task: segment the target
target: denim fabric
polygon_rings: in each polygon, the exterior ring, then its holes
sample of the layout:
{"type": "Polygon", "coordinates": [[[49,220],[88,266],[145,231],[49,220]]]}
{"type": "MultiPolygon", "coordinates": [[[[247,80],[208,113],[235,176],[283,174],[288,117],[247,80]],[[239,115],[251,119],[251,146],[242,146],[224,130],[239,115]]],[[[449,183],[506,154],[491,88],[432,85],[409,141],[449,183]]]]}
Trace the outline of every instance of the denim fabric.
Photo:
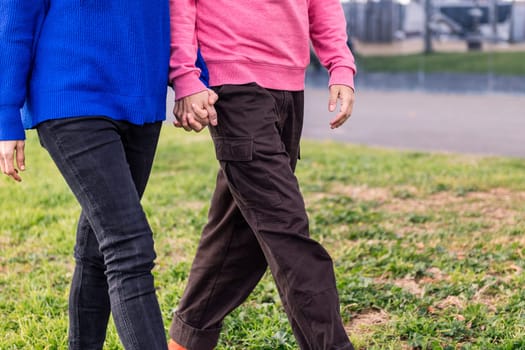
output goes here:
{"type": "Polygon", "coordinates": [[[75,253],[76,264],[70,292],[69,314],[70,318],[69,339],[69,349],[102,349],[105,338],[108,319],[111,311],[120,339],[127,350],[166,350],[167,346],[161,313],[155,293],[154,282],[151,271],[154,266],[155,253],[152,232],[140,203],[149,176],[162,123],[155,123],[139,126],[102,117],[84,117],[46,121],[37,127],[41,143],[47,149],[83,209],[78,223],[75,253]]]}
{"type": "Polygon", "coordinates": [[[299,154],[299,144],[303,120],[303,92],[295,92],[265,89],[255,84],[227,85],[216,88],[220,97],[216,105],[219,124],[210,128],[220,166],[214,195],[211,202],[208,223],[204,229],[190,273],[188,283],[170,328],[171,337],[189,350],[212,350],[217,343],[224,318],[247,298],[269,266],[299,347],[303,350],[353,350],[342,323],[332,260],[326,250],[317,242],[309,237],[309,225],[304,203],[294,171],[299,154]]]}

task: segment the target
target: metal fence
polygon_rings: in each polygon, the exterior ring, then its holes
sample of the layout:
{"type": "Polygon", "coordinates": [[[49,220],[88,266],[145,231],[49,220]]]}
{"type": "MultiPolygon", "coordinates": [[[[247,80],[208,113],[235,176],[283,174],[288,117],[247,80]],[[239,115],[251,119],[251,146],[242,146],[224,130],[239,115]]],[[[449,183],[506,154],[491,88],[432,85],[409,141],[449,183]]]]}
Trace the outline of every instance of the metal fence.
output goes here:
{"type": "Polygon", "coordinates": [[[350,1],[342,2],[348,24],[348,32],[352,38],[364,43],[392,43],[405,39],[418,37],[424,40],[425,35],[442,40],[449,39],[462,39],[466,41],[475,36],[482,41],[489,41],[495,43],[525,43],[525,1],[477,0],[420,0],[416,1],[404,0],[399,1],[389,0],[372,0],[368,1],[350,1]]]}
{"type": "MultiPolygon", "coordinates": [[[[479,0],[352,0],[342,2],[346,17],[349,43],[358,61],[358,69],[357,84],[370,87],[439,90],[446,91],[484,91],[507,92],[525,94],[525,1],[479,0]],[[436,68],[436,64],[443,57],[451,62],[448,67],[436,68]],[[509,67],[500,67],[508,61],[516,68],[515,72],[509,67]],[[389,69],[393,61],[400,69],[389,69]],[[384,62],[384,69],[378,68],[378,62],[384,62]],[[405,56],[412,56],[403,63],[399,65],[405,56]],[[460,64],[466,65],[463,72],[460,64]],[[464,58],[453,58],[464,54],[464,58]]],[[[316,81],[316,74],[310,74],[310,81],[316,81]]],[[[318,64],[313,56],[313,72],[318,64]]]]}

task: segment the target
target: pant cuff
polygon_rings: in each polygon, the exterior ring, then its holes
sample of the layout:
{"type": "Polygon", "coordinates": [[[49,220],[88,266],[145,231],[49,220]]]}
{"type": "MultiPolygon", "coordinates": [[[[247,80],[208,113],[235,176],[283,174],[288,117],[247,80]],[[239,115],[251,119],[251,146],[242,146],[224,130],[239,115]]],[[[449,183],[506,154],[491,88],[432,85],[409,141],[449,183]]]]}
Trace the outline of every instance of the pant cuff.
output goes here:
{"type": "Polygon", "coordinates": [[[169,334],[172,339],[180,345],[189,350],[210,350],[214,349],[218,342],[221,328],[205,329],[198,329],[184,322],[177,313],[176,313],[171,324],[169,334]]]}

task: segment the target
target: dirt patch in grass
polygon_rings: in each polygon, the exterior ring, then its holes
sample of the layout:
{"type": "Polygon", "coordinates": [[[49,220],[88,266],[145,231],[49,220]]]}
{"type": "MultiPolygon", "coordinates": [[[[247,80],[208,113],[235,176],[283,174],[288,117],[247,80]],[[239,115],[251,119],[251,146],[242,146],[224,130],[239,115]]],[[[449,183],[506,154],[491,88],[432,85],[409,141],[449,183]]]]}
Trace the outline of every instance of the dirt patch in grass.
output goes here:
{"type": "Polygon", "coordinates": [[[436,283],[449,280],[449,276],[436,267],[432,267],[428,269],[427,269],[424,276],[418,280],[418,283],[423,283],[421,284],[430,283],[436,283]]]}
{"type": "Polygon", "coordinates": [[[304,200],[307,207],[311,207],[313,204],[326,198],[330,196],[330,194],[329,193],[321,192],[307,192],[305,193],[304,194],[304,200]]]}
{"type": "Polygon", "coordinates": [[[393,284],[414,295],[419,297],[423,297],[424,293],[424,286],[418,283],[415,279],[406,277],[406,278],[394,280],[393,284]]]}
{"type": "Polygon", "coordinates": [[[503,188],[496,188],[486,192],[468,192],[463,195],[448,191],[439,192],[428,196],[414,198],[418,193],[417,189],[411,187],[377,188],[365,186],[352,186],[337,184],[330,189],[329,193],[314,193],[309,196],[309,200],[315,201],[334,194],[347,196],[357,201],[374,201],[381,204],[381,209],[392,214],[436,213],[449,211],[455,212],[460,216],[468,218],[481,218],[495,224],[502,225],[512,225],[516,223],[516,218],[522,214],[518,208],[523,208],[525,201],[525,191],[513,191],[503,188]],[[399,193],[406,193],[411,194],[406,197],[395,195],[399,193]]]}
{"type": "Polygon", "coordinates": [[[367,186],[345,186],[341,184],[337,184],[330,189],[330,193],[336,193],[340,195],[345,195],[353,199],[360,201],[375,201],[381,203],[385,202],[391,199],[392,195],[389,189],[383,188],[371,188],[367,186]]]}
{"type": "Polygon", "coordinates": [[[381,208],[392,213],[419,213],[430,212],[437,213],[445,211],[456,212],[459,216],[468,217],[478,217],[483,219],[494,225],[512,225],[516,223],[516,218],[520,213],[516,208],[517,204],[525,202],[525,192],[514,192],[506,189],[499,188],[484,192],[471,192],[461,196],[451,192],[440,192],[424,198],[411,198],[405,199],[393,198],[381,208]]]}
{"type": "Polygon", "coordinates": [[[364,310],[350,321],[345,327],[345,329],[349,334],[360,333],[360,334],[373,331],[372,328],[379,325],[385,324],[389,321],[389,317],[388,313],[383,310],[373,309],[364,310]]]}
{"type": "Polygon", "coordinates": [[[457,308],[458,310],[462,310],[465,308],[466,302],[461,298],[457,296],[447,296],[445,299],[441,300],[434,304],[434,307],[438,309],[443,310],[451,308],[457,308]]]}
{"type": "Polygon", "coordinates": [[[375,283],[382,284],[392,284],[420,298],[424,296],[425,290],[425,285],[430,284],[438,283],[444,281],[449,280],[449,276],[442,272],[438,267],[432,267],[427,269],[423,277],[417,278],[412,277],[408,276],[400,279],[389,280],[382,277],[375,279],[375,283]]]}
{"type": "Polygon", "coordinates": [[[414,188],[407,186],[400,186],[389,188],[369,187],[365,185],[354,186],[340,184],[336,184],[327,192],[319,192],[307,194],[307,205],[314,203],[331,196],[346,196],[357,202],[374,202],[378,204],[373,210],[379,210],[387,215],[388,219],[383,222],[383,227],[400,235],[434,233],[441,229],[447,229],[459,223],[473,234],[477,232],[495,232],[505,228],[513,228],[521,222],[525,222],[525,214],[523,214],[525,205],[525,191],[513,191],[503,188],[497,188],[484,192],[469,192],[462,194],[450,191],[444,191],[428,195],[423,195],[414,188]]]}
{"type": "Polygon", "coordinates": [[[183,262],[191,261],[195,253],[195,244],[193,240],[189,237],[185,237],[184,235],[180,235],[172,234],[174,235],[164,238],[163,239],[163,246],[156,249],[162,253],[158,255],[157,261],[157,265],[161,266],[162,268],[167,267],[183,262]]]}
{"type": "MultiPolygon", "coordinates": [[[[422,235],[435,232],[439,229],[440,225],[434,222],[429,222],[422,224],[414,225],[409,223],[406,216],[400,216],[395,218],[389,218],[389,221],[383,224],[385,229],[394,232],[399,236],[404,237],[409,234],[422,235]]],[[[426,245],[422,245],[418,246],[418,250],[420,248],[423,250],[427,248],[428,242],[426,245]]]]}
{"type": "Polygon", "coordinates": [[[10,237],[6,234],[4,235],[0,235],[0,249],[3,249],[9,247],[11,244],[12,246],[12,241],[10,237]]]}
{"type": "MultiPolygon", "coordinates": [[[[379,209],[390,217],[383,225],[387,229],[392,230],[401,236],[409,234],[431,234],[441,229],[447,229],[457,224],[459,218],[463,226],[476,231],[469,233],[484,232],[496,232],[506,228],[514,228],[521,222],[525,222],[524,208],[525,198],[525,192],[512,191],[504,188],[498,188],[485,192],[469,192],[463,195],[459,195],[454,192],[440,192],[426,196],[420,197],[411,196],[401,197],[394,195],[401,190],[395,188],[391,190],[380,188],[371,188],[364,186],[339,186],[332,189],[338,193],[347,195],[357,200],[374,201],[379,204],[379,209]]],[[[412,194],[418,193],[413,189],[407,189],[412,194]]]]}
{"type": "Polygon", "coordinates": [[[183,205],[183,208],[186,210],[199,211],[203,209],[208,203],[205,201],[185,201],[183,205]]]}

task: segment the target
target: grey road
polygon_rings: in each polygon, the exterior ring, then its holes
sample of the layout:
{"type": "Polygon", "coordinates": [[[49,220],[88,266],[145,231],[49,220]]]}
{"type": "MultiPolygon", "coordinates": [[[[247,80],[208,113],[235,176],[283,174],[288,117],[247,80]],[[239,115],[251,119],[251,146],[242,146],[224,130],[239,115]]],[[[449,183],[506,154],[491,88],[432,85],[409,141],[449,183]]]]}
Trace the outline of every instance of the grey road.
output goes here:
{"type": "Polygon", "coordinates": [[[338,130],[330,130],[328,123],[332,116],[327,110],[328,94],[325,88],[308,87],[305,93],[306,108],[303,137],[309,139],[330,139],[352,143],[404,149],[490,155],[501,155],[525,158],[525,95],[481,94],[449,94],[422,92],[411,92],[362,90],[358,91],[354,113],[351,119],[338,130]]]}
{"type": "Polygon", "coordinates": [[[327,111],[327,93],[324,89],[310,88],[305,93],[306,107],[303,137],[314,139],[331,139],[360,144],[407,149],[493,155],[505,155],[525,158],[525,95],[471,94],[456,95],[416,92],[383,92],[366,90],[358,92],[353,117],[338,130],[330,130],[328,126],[330,115],[327,111]]]}

